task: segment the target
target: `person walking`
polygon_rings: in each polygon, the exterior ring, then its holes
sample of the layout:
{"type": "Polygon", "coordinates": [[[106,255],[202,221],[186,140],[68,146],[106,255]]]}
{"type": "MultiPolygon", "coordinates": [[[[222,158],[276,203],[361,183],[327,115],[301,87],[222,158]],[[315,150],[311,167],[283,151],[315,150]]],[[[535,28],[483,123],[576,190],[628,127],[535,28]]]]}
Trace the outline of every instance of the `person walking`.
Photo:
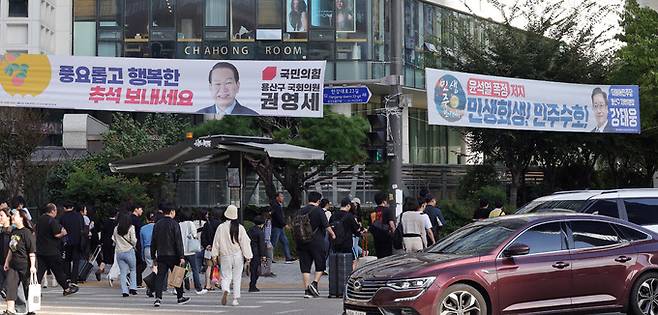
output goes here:
{"type": "Polygon", "coordinates": [[[18,196],[14,197],[12,201],[12,208],[20,211],[25,212],[26,216],[31,223],[32,219],[32,218],[31,214],[27,208],[25,208],[26,202],[26,201],[23,196],[18,196]]]}
{"type": "Polygon", "coordinates": [[[272,271],[271,267],[273,262],[274,250],[272,242],[272,230],[271,209],[268,208],[263,214],[265,222],[263,229],[264,237],[266,248],[266,254],[267,258],[265,263],[266,269],[264,273],[261,269],[261,276],[270,277],[276,277],[276,274],[272,271]]]}
{"type": "Polygon", "coordinates": [[[244,227],[238,222],[238,211],[237,207],[233,205],[229,205],[225,211],[224,215],[227,220],[219,226],[215,235],[212,248],[212,257],[219,257],[219,263],[221,271],[222,305],[226,305],[228,296],[231,292],[230,288],[231,282],[233,285],[233,298],[232,305],[235,306],[239,305],[240,291],[241,281],[245,260],[249,263],[253,256],[250,244],[250,240],[244,227]]]}
{"type": "MultiPolygon", "coordinates": [[[[167,271],[173,270],[175,265],[185,266],[184,252],[181,233],[180,226],[174,219],[176,216],[176,209],[170,204],[163,204],[161,207],[163,217],[156,222],[153,230],[153,234],[151,242],[151,255],[154,264],[153,270],[156,274],[156,286],[154,307],[160,307],[162,298],[162,292],[166,287],[166,281],[167,271]]],[[[190,298],[183,296],[182,284],[175,288],[177,297],[177,301],[179,305],[190,303],[190,298]]]]}
{"type": "Polygon", "coordinates": [[[361,227],[357,222],[352,211],[354,204],[349,198],[344,198],[341,202],[340,210],[333,213],[330,219],[329,224],[335,236],[332,242],[332,249],[333,253],[330,256],[330,265],[334,268],[329,276],[330,286],[329,298],[335,297],[342,298],[345,282],[351,273],[353,268],[353,263],[356,257],[353,251],[353,236],[361,236],[361,227]]]}
{"type": "Polygon", "coordinates": [[[318,285],[326,268],[326,249],[324,245],[324,239],[325,233],[329,233],[331,239],[335,238],[334,234],[323,211],[319,206],[322,195],[318,192],[313,191],[308,194],[308,204],[299,210],[296,218],[299,223],[308,222],[309,226],[295,226],[293,230],[306,231],[313,231],[310,240],[306,240],[300,239],[300,235],[296,235],[296,247],[300,262],[300,270],[302,274],[302,279],[305,290],[304,298],[319,297],[318,285]],[[315,273],[312,281],[311,279],[311,266],[315,265],[315,273]],[[303,219],[307,216],[308,220],[303,219]]]}
{"type": "Polygon", "coordinates": [[[137,295],[137,273],[135,249],[137,245],[137,240],[135,232],[135,228],[132,224],[131,219],[129,214],[120,214],[117,219],[117,225],[114,231],[113,236],[115,244],[116,259],[120,269],[120,275],[119,279],[123,297],[127,297],[130,295],[137,295]],[[130,274],[130,288],[128,288],[127,282],[128,274],[130,274]]]}
{"type": "MultiPolygon", "coordinates": [[[[0,205],[0,262],[4,262],[8,254],[9,248],[9,243],[11,239],[11,221],[9,212],[9,208],[5,202],[1,202],[0,205]]],[[[5,287],[6,279],[6,273],[3,268],[0,268],[0,295],[4,300],[6,297],[6,291],[5,287]]]]}
{"type": "Polygon", "coordinates": [[[441,229],[446,223],[445,219],[440,209],[437,205],[437,201],[432,194],[427,194],[425,202],[426,203],[425,210],[425,214],[427,214],[430,220],[433,227],[432,230],[435,239],[438,239],[439,233],[441,229]]]}
{"type": "Polygon", "coordinates": [[[395,214],[393,209],[389,205],[387,199],[388,196],[383,192],[378,192],[375,196],[375,203],[377,206],[374,212],[371,213],[371,223],[369,227],[369,231],[373,236],[376,255],[378,259],[384,258],[393,255],[393,234],[395,230],[395,214]]]}
{"type": "Polygon", "coordinates": [[[202,295],[208,292],[201,284],[199,271],[200,269],[196,255],[197,251],[201,251],[201,243],[197,236],[197,230],[196,226],[192,220],[191,214],[189,210],[185,211],[181,211],[180,220],[180,226],[183,248],[185,259],[190,266],[195,290],[197,295],[202,295]],[[192,248],[196,246],[198,248],[192,248]]]}
{"type": "Polygon", "coordinates": [[[201,234],[201,244],[204,249],[204,258],[206,267],[205,276],[205,289],[209,291],[214,290],[212,283],[212,271],[215,265],[212,258],[212,245],[216,231],[222,221],[220,221],[221,211],[219,208],[214,208],[207,212],[207,223],[203,226],[201,234]]]}
{"type": "Polygon", "coordinates": [[[488,218],[491,211],[489,208],[489,202],[485,199],[480,199],[479,202],[479,208],[475,210],[473,217],[473,221],[477,221],[486,219],[488,218]]]}
{"type": "MultiPolygon", "coordinates": [[[[98,229],[101,233],[100,240],[101,244],[102,260],[98,270],[96,271],[96,275],[97,279],[100,278],[101,274],[105,272],[106,265],[113,265],[114,263],[115,250],[114,243],[112,239],[115,227],[117,226],[116,217],[118,213],[117,208],[110,211],[109,216],[99,221],[99,225],[98,229]]],[[[110,285],[111,287],[112,279],[108,279],[110,280],[110,285]]]]}
{"type": "MultiPolygon", "coordinates": [[[[154,213],[152,212],[146,215],[147,223],[140,230],[140,243],[142,250],[138,255],[141,255],[148,269],[152,271],[153,263],[150,251],[153,230],[154,224],[154,213]]],[[[146,293],[148,297],[153,297],[154,288],[152,283],[151,285],[147,285],[147,291],[146,293]]]]}
{"type": "Polygon", "coordinates": [[[36,246],[34,237],[28,217],[24,211],[13,209],[10,213],[11,221],[15,227],[12,232],[7,256],[4,263],[4,270],[7,274],[7,299],[7,306],[6,315],[12,315],[16,314],[16,300],[18,297],[18,286],[22,283],[24,296],[27,298],[30,279],[31,275],[36,277],[37,270],[36,265],[36,246]]]}
{"type": "MultiPolygon", "coordinates": [[[[331,207],[333,206],[329,200],[325,198],[324,198],[320,200],[319,206],[324,212],[324,213],[326,217],[329,222],[332,215],[331,207]]],[[[331,244],[328,233],[326,233],[324,238],[327,256],[326,261],[326,267],[327,267],[324,273],[322,274],[327,275],[330,269],[329,261],[329,257],[331,253],[331,244]]]]}
{"type": "Polygon", "coordinates": [[[424,249],[424,239],[426,238],[425,221],[420,212],[421,207],[416,199],[408,197],[405,201],[403,211],[398,221],[398,225],[402,225],[404,233],[403,242],[404,248],[406,252],[414,252],[424,249]]]}
{"type": "Polygon", "coordinates": [[[260,292],[256,285],[260,274],[259,273],[261,262],[265,263],[267,260],[267,251],[264,232],[265,219],[259,215],[253,219],[254,226],[250,228],[247,234],[249,237],[251,242],[250,244],[253,256],[253,258],[250,263],[250,277],[249,292],[260,292]]]}
{"type": "Polygon", "coordinates": [[[82,242],[84,227],[84,220],[81,214],[74,210],[74,206],[70,203],[64,203],[64,213],[60,219],[60,224],[68,232],[64,239],[65,263],[65,270],[69,280],[74,284],[77,284],[79,275],[79,267],[82,256],[82,242]]]}
{"type": "Polygon", "coordinates": [[[143,210],[143,206],[138,204],[134,204],[130,206],[130,213],[131,211],[130,219],[131,223],[134,228],[137,240],[135,248],[136,258],[136,282],[138,288],[142,285],[142,277],[143,273],[146,268],[146,263],[145,263],[141,254],[142,250],[141,243],[141,229],[144,224],[142,220],[143,210]]]}
{"type": "Polygon", "coordinates": [[[271,205],[272,225],[272,236],[271,241],[275,251],[279,241],[283,247],[283,251],[285,258],[285,264],[291,264],[296,260],[292,258],[289,247],[289,242],[285,232],[287,225],[284,214],[284,196],[282,192],[278,192],[276,196],[274,201],[271,205]]]}
{"type": "Polygon", "coordinates": [[[37,274],[37,279],[41,280],[48,270],[52,273],[59,284],[64,290],[63,295],[65,296],[73,294],[78,291],[78,287],[74,286],[70,286],[67,280],[66,274],[63,268],[64,264],[60,249],[61,243],[61,239],[67,235],[67,231],[59,224],[55,218],[57,214],[57,208],[55,204],[50,203],[46,205],[45,211],[38,219],[36,229],[36,241],[39,245],[36,249],[36,258],[38,263],[37,274]]]}

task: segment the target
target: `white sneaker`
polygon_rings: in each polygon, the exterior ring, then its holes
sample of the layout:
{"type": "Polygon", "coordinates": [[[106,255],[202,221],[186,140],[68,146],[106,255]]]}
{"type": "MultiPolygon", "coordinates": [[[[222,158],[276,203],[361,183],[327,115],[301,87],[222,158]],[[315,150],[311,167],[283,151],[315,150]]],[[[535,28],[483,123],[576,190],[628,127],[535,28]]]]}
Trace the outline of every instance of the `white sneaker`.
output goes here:
{"type": "Polygon", "coordinates": [[[208,290],[207,289],[203,289],[199,291],[196,291],[196,294],[199,295],[203,295],[208,293],[208,290]]]}
{"type": "Polygon", "coordinates": [[[238,306],[239,304],[238,300],[236,299],[235,298],[232,302],[232,306],[238,306]]]}

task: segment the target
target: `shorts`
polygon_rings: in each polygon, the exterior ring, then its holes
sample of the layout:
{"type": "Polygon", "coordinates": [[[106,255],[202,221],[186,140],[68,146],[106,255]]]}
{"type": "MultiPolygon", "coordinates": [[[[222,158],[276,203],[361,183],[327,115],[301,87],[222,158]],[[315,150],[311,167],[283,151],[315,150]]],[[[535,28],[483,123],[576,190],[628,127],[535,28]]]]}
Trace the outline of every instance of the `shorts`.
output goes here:
{"type": "Polygon", "coordinates": [[[323,272],[326,270],[326,266],[327,252],[324,246],[305,246],[302,248],[298,248],[297,253],[299,257],[300,264],[300,268],[302,273],[310,273],[311,269],[311,265],[314,264],[316,272],[323,272]]]}

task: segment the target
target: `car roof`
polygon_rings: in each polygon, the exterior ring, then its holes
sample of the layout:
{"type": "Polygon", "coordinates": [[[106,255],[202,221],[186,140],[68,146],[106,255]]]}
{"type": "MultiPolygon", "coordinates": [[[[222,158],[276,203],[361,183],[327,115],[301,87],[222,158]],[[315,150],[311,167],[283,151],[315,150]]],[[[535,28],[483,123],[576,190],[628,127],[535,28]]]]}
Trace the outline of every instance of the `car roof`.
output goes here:
{"type": "Polygon", "coordinates": [[[569,200],[587,200],[597,195],[601,194],[605,190],[583,190],[581,191],[563,191],[554,193],[546,196],[540,197],[532,201],[546,201],[569,200]]]}
{"type": "Polygon", "coordinates": [[[553,193],[553,194],[537,198],[533,201],[548,201],[571,200],[584,200],[595,199],[618,198],[631,198],[658,197],[658,188],[625,188],[621,189],[595,190],[583,190],[561,191],[553,193]]]}
{"type": "Polygon", "coordinates": [[[558,220],[589,219],[608,221],[612,223],[616,223],[629,224],[629,222],[618,219],[605,216],[582,213],[568,212],[537,212],[539,213],[534,213],[514,215],[506,215],[484,220],[481,222],[493,222],[497,221],[501,222],[506,221],[530,224],[540,222],[558,220]]]}

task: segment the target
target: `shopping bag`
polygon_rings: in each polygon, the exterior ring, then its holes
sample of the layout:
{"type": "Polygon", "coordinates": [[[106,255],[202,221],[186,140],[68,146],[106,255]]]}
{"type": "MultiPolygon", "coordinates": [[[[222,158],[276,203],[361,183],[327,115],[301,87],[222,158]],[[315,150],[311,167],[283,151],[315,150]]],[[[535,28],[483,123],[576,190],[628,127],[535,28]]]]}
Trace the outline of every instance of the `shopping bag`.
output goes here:
{"type": "Polygon", "coordinates": [[[113,263],[108,274],[108,279],[113,280],[117,279],[119,277],[120,273],[119,265],[118,260],[115,252],[114,259],[114,265],[113,263]]]}
{"type": "Polygon", "coordinates": [[[41,310],[41,285],[38,283],[36,273],[31,273],[29,286],[28,290],[27,307],[29,313],[33,313],[41,310]]]}
{"type": "Polygon", "coordinates": [[[176,265],[173,269],[169,275],[168,280],[168,286],[172,287],[177,288],[181,287],[183,280],[185,276],[185,268],[184,268],[180,266],[176,265]]]}
{"type": "Polygon", "coordinates": [[[261,276],[271,276],[272,273],[271,268],[272,260],[268,257],[265,262],[261,260],[260,265],[258,269],[260,277],[261,276]]]}
{"type": "Polygon", "coordinates": [[[143,278],[143,281],[150,290],[153,291],[155,290],[155,276],[156,274],[152,272],[150,274],[143,278]]]}
{"type": "Polygon", "coordinates": [[[216,265],[215,265],[212,270],[212,276],[211,280],[213,284],[218,284],[221,280],[221,275],[219,269],[220,268],[216,265]]]}

